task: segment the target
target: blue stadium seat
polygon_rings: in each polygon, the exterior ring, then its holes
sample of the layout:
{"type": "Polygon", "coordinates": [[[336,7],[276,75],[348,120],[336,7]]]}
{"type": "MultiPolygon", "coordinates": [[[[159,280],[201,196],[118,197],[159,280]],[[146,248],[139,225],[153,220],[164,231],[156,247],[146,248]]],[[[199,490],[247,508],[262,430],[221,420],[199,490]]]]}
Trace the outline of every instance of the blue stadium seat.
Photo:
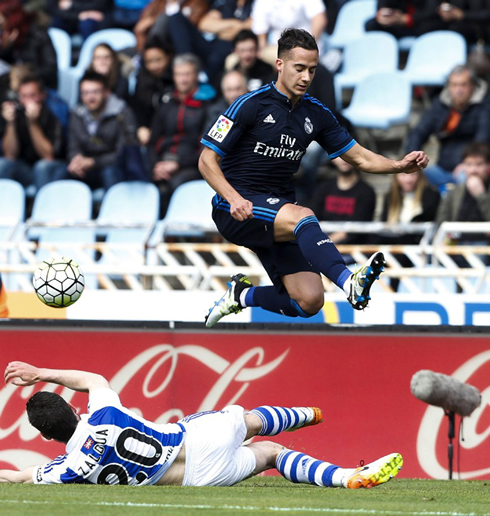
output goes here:
{"type": "Polygon", "coordinates": [[[61,29],[55,28],[53,27],[48,29],[48,33],[56,52],[57,58],[57,64],[58,70],[64,70],[68,69],[71,65],[72,51],[72,45],[70,37],[68,33],[61,29]]]}
{"type": "Polygon", "coordinates": [[[398,41],[399,50],[403,52],[408,52],[411,48],[416,38],[415,36],[407,36],[400,38],[398,41]]]}
{"type": "MultiPolygon", "coordinates": [[[[90,244],[95,241],[94,229],[90,228],[62,227],[71,223],[87,222],[91,221],[92,205],[92,197],[90,188],[84,183],[76,180],[61,180],[48,183],[38,191],[34,200],[32,215],[28,222],[32,223],[39,222],[59,223],[60,227],[29,227],[26,236],[30,239],[38,239],[41,244],[53,244],[56,249],[55,254],[74,259],[81,265],[89,259],[93,259],[93,251],[81,252],[70,246],[63,247],[62,243],[85,243],[90,244]]],[[[47,249],[39,249],[36,256],[41,260],[52,257],[53,252],[47,249]]]]}
{"type": "Polygon", "coordinates": [[[99,262],[101,264],[113,263],[119,266],[139,264],[143,264],[145,260],[145,246],[149,239],[158,220],[160,201],[159,189],[152,183],[137,181],[119,183],[111,187],[104,196],[99,214],[96,221],[101,226],[98,230],[99,235],[104,236],[107,244],[139,244],[130,248],[122,249],[114,248],[104,254],[99,262]],[[142,227],[103,228],[103,224],[138,224],[142,227]]]}
{"type": "Polygon", "coordinates": [[[395,72],[398,68],[398,43],[395,37],[390,34],[382,32],[368,32],[360,38],[353,41],[348,42],[344,48],[342,70],[334,76],[337,107],[342,109],[342,92],[344,88],[353,88],[363,79],[369,75],[380,72],[395,72]]]}
{"type": "Polygon", "coordinates": [[[171,198],[167,213],[159,226],[160,232],[160,241],[167,236],[178,237],[202,237],[205,231],[215,227],[211,214],[212,208],[211,201],[215,193],[205,180],[195,180],[183,184],[176,189],[171,198]]]}
{"type": "Polygon", "coordinates": [[[59,95],[72,107],[78,102],[79,82],[85,72],[91,61],[94,48],[101,43],[108,43],[114,50],[119,51],[128,48],[132,48],[136,46],[136,38],[134,34],[128,30],[115,28],[113,29],[104,29],[91,34],[84,42],[81,49],[77,65],[66,70],[60,70],[60,78],[59,95]]]}
{"type": "Polygon", "coordinates": [[[328,41],[329,48],[343,48],[350,42],[359,38],[365,34],[365,23],[370,19],[375,17],[377,0],[351,0],[343,5],[340,9],[338,15],[334,30],[328,41]]]}
{"type": "MultiPolygon", "coordinates": [[[[16,181],[9,179],[0,179],[0,242],[16,241],[21,235],[21,224],[24,220],[25,214],[25,191],[22,185],[16,181]]],[[[19,263],[20,257],[18,252],[5,250],[0,249],[0,261],[9,264],[19,263]]],[[[17,286],[17,275],[13,274],[6,274],[3,278],[6,288],[13,291],[17,286]]]]}
{"type": "Polygon", "coordinates": [[[25,214],[25,191],[23,187],[19,182],[9,179],[0,179],[0,240],[5,240],[9,233],[16,225],[24,220],[25,214]]]}
{"type": "Polygon", "coordinates": [[[371,75],[363,79],[355,88],[351,104],[341,112],[354,126],[372,129],[387,129],[394,125],[403,124],[408,124],[409,120],[411,104],[411,87],[408,81],[398,72],[390,73],[386,72],[371,75]]]}
{"type": "MultiPolygon", "coordinates": [[[[98,224],[147,224],[152,226],[158,221],[159,205],[159,192],[157,187],[152,183],[136,181],[118,183],[110,188],[103,198],[99,214],[96,220],[98,224]]],[[[116,242],[138,242],[144,244],[149,235],[148,228],[111,228],[103,231],[106,235],[107,241],[116,242]]]]}
{"type": "Polygon", "coordinates": [[[415,39],[410,49],[406,66],[401,73],[410,83],[413,86],[443,86],[451,70],[457,65],[465,64],[467,57],[467,47],[466,42],[463,36],[455,32],[449,31],[437,31],[425,34],[415,39]]]}

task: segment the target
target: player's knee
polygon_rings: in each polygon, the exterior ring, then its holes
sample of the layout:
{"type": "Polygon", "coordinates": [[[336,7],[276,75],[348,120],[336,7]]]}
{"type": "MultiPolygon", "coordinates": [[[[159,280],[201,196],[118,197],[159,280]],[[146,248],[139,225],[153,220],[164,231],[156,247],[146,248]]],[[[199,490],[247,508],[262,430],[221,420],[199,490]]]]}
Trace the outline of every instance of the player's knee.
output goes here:
{"type": "Polygon", "coordinates": [[[312,294],[307,297],[296,300],[291,298],[291,303],[298,313],[299,316],[306,318],[311,317],[315,315],[323,308],[324,302],[324,297],[323,292],[316,294],[312,294]]]}
{"type": "Polygon", "coordinates": [[[271,441],[261,441],[266,448],[267,446],[268,466],[271,468],[275,467],[276,461],[279,454],[284,450],[284,446],[271,441]]]}
{"type": "Polygon", "coordinates": [[[316,217],[315,213],[310,209],[302,206],[298,206],[295,215],[296,215],[296,219],[295,221],[296,223],[306,218],[311,216],[316,217]]]}

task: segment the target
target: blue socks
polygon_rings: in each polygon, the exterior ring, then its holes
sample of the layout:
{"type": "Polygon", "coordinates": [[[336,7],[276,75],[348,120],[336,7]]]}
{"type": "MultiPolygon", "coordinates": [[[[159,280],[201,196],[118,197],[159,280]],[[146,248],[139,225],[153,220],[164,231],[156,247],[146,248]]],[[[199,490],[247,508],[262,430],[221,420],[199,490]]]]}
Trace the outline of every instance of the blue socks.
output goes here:
{"type": "Polygon", "coordinates": [[[287,292],[279,293],[274,286],[266,286],[264,287],[253,287],[249,288],[245,296],[245,305],[248,307],[259,306],[265,310],[276,313],[292,317],[302,316],[303,317],[309,317],[314,314],[306,314],[295,301],[290,298],[287,292]]]}
{"type": "Polygon", "coordinates": [[[257,435],[266,436],[264,435],[271,436],[276,435],[286,430],[303,426],[308,421],[308,417],[312,415],[307,408],[299,407],[290,408],[273,406],[261,406],[250,411],[250,413],[258,416],[262,423],[262,428],[257,435]]]}
{"type": "MultiPolygon", "coordinates": [[[[304,256],[314,267],[342,289],[347,279],[351,276],[351,272],[346,266],[343,258],[329,238],[322,232],[317,218],[313,216],[308,216],[299,221],[294,231],[295,237],[304,256]]],[[[259,306],[265,310],[287,316],[308,318],[314,315],[304,311],[296,301],[285,292],[279,294],[276,288],[272,287],[251,287],[246,293],[242,305],[249,307],[259,306]]]]}
{"type": "Polygon", "coordinates": [[[299,221],[294,230],[295,237],[304,256],[315,268],[342,289],[346,281],[352,273],[347,268],[344,260],[332,241],[328,237],[320,228],[318,220],[315,216],[308,216],[299,221]]]}
{"type": "Polygon", "coordinates": [[[315,459],[303,453],[285,449],[278,455],[276,462],[276,468],[285,478],[294,483],[304,483],[327,487],[338,487],[342,486],[343,471],[339,467],[326,462],[315,459]]]}

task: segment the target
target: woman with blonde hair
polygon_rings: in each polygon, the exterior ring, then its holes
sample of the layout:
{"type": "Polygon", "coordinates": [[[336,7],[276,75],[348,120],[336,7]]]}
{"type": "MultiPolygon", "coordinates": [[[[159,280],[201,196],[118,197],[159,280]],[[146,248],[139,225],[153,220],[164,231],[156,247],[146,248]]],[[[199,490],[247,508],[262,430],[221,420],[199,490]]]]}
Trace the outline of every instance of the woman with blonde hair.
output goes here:
{"type": "MultiPolygon", "coordinates": [[[[382,216],[382,220],[392,223],[426,222],[435,220],[437,209],[440,199],[440,195],[438,191],[430,186],[422,170],[411,174],[398,174],[393,176],[391,186],[388,195],[385,197],[382,216]]],[[[411,235],[406,238],[413,238],[411,235]]]]}
{"type": "MultiPolygon", "coordinates": [[[[393,224],[419,222],[434,222],[440,200],[439,191],[428,183],[422,170],[411,174],[402,173],[393,176],[390,189],[384,200],[383,210],[381,219],[393,224]]],[[[402,234],[395,237],[381,237],[380,243],[386,244],[417,245],[421,238],[421,234],[402,234]]],[[[412,267],[412,263],[405,254],[394,254],[396,258],[403,267],[412,267]]],[[[400,280],[392,277],[390,283],[393,290],[397,292],[400,280]]]]}

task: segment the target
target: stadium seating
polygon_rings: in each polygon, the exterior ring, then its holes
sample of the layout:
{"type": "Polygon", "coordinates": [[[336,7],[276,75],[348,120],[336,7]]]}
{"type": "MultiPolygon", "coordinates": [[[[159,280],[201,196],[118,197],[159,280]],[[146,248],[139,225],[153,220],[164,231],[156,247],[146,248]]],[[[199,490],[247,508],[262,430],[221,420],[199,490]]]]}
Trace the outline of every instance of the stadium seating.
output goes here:
{"type": "Polygon", "coordinates": [[[377,129],[385,131],[396,125],[406,125],[407,130],[410,118],[412,96],[410,83],[398,72],[386,72],[368,76],[355,87],[351,103],[342,113],[355,127],[366,129],[369,137],[369,145],[373,151],[377,151],[377,142],[371,130],[377,129]]]}
{"type": "Polygon", "coordinates": [[[114,50],[119,51],[128,48],[132,48],[136,46],[136,39],[133,33],[124,29],[104,29],[91,34],[84,42],[81,49],[77,65],[68,69],[60,71],[59,95],[72,107],[78,102],[78,85],[80,80],[90,63],[94,48],[101,43],[108,43],[114,50]]]}
{"type": "Polygon", "coordinates": [[[451,70],[457,65],[465,64],[467,57],[467,47],[466,42],[463,36],[455,32],[449,31],[437,31],[425,34],[415,39],[410,49],[406,66],[400,73],[409,81],[412,86],[443,86],[451,70]]]}
{"type": "Polygon", "coordinates": [[[411,97],[410,85],[405,79],[397,73],[385,73],[373,74],[365,78],[356,86],[350,106],[341,112],[357,127],[362,127],[380,129],[387,129],[394,125],[408,123],[410,113],[411,97]]]}
{"type": "Polygon", "coordinates": [[[350,120],[353,125],[357,127],[380,129],[387,129],[394,125],[408,123],[409,119],[411,103],[411,88],[409,82],[397,72],[391,73],[384,72],[372,75],[365,78],[356,86],[350,106],[342,111],[343,115],[350,120]]]}
{"type": "Polygon", "coordinates": [[[58,70],[64,70],[68,69],[71,65],[72,50],[72,46],[71,39],[68,33],[61,29],[55,28],[53,27],[48,29],[48,33],[56,52],[57,58],[57,64],[58,70]]]}
{"type": "MultiPolygon", "coordinates": [[[[19,235],[19,225],[24,221],[25,213],[25,192],[23,186],[19,183],[10,179],[0,179],[0,243],[4,242],[15,241],[19,235]]],[[[5,249],[0,249],[0,262],[7,263],[18,263],[20,254],[16,251],[9,251],[5,249]]],[[[4,279],[6,287],[10,289],[13,285],[14,277],[6,276],[4,279]]]]}
{"type": "Polygon", "coordinates": [[[215,225],[211,215],[211,200],[215,193],[205,180],[196,180],[185,183],[178,187],[171,198],[169,206],[165,217],[160,223],[156,232],[156,236],[159,242],[169,236],[174,237],[202,237],[207,229],[211,228],[215,229],[215,225]]]}
{"type": "Polygon", "coordinates": [[[398,44],[396,38],[388,33],[378,32],[370,32],[355,40],[347,43],[344,49],[342,70],[334,76],[335,84],[335,91],[338,109],[342,108],[342,92],[344,88],[353,88],[363,79],[369,75],[380,72],[395,72],[398,68],[398,44]]]}
{"type": "Polygon", "coordinates": [[[158,219],[159,205],[159,190],[153,183],[135,181],[119,183],[111,187],[104,196],[97,220],[98,225],[103,226],[104,224],[115,225],[120,224],[121,228],[109,228],[98,232],[105,234],[107,242],[145,243],[158,219]],[[124,224],[129,225],[141,225],[141,227],[124,227],[124,224]]]}
{"type": "MultiPolygon", "coordinates": [[[[119,183],[111,187],[104,196],[99,214],[96,220],[98,225],[98,235],[105,237],[106,248],[98,264],[124,268],[126,272],[131,266],[142,266],[145,262],[146,245],[158,219],[160,201],[158,188],[152,183],[136,181],[119,183]]],[[[103,286],[111,288],[114,280],[119,280],[122,274],[109,274],[104,279],[103,286]]],[[[130,274],[125,274],[127,283],[134,288],[141,283],[137,280],[132,281],[130,274]]]]}
{"type": "Polygon", "coordinates": [[[0,179],[0,240],[5,240],[8,233],[15,225],[23,221],[25,216],[25,192],[23,187],[19,182],[9,179],[0,179]]]}
{"type": "Polygon", "coordinates": [[[416,38],[415,36],[407,36],[400,38],[398,41],[399,50],[403,52],[408,52],[411,48],[416,38]]]}
{"type": "Polygon", "coordinates": [[[334,30],[328,41],[329,48],[343,48],[350,42],[358,39],[365,34],[365,25],[366,21],[374,17],[376,13],[376,0],[351,0],[343,5],[340,9],[338,15],[334,30]]]}
{"type": "Polygon", "coordinates": [[[70,227],[66,225],[88,222],[91,220],[92,206],[92,197],[90,188],[84,183],[76,180],[61,180],[48,183],[39,190],[34,201],[31,218],[27,222],[27,239],[36,239],[43,244],[52,244],[55,249],[51,250],[40,248],[37,255],[41,260],[52,256],[53,252],[59,255],[65,255],[83,263],[83,255],[77,250],[75,257],[75,248],[68,246],[64,247],[63,244],[84,243],[94,243],[94,232],[92,228],[82,227],[70,227]],[[36,223],[47,223],[58,224],[64,227],[38,227],[36,223]]]}

